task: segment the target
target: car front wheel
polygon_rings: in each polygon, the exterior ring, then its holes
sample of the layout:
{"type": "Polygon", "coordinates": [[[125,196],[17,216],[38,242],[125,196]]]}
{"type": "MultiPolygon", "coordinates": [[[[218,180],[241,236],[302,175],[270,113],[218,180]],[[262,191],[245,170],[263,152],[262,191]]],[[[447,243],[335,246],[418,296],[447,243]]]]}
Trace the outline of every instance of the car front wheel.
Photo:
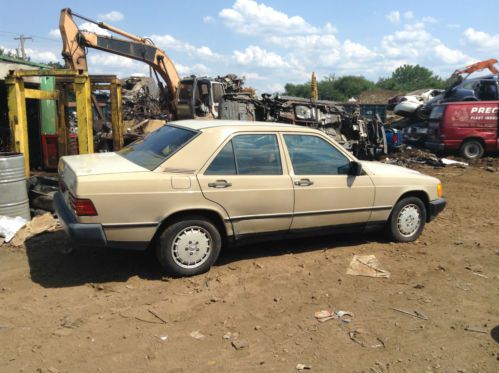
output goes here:
{"type": "Polygon", "coordinates": [[[410,242],[416,240],[420,235],[424,227],[426,220],[426,209],[423,202],[418,197],[406,197],[399,201],[395,206],[390,217],[388,224],[388,229],[391,237],[394,241],[401,242],[410,242]]]}
{"type": "Polygon", "coordinates": [[[166,228],[161,235],[157,248],[157,257],[162,267],[170,273],[177,276],[191,276],[207,272],[217,259],[221,249],[221,236],[217,228],[210,221],[200,218],[193,217],[175,222],[166,228]]]}

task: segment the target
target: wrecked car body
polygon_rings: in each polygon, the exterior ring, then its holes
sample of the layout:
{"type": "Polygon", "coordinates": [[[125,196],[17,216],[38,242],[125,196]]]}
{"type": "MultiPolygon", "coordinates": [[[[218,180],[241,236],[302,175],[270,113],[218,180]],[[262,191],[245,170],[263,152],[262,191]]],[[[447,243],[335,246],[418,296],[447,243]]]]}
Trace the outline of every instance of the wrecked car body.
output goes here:
{"type": "Polygon", "coordinates": [[[425,116],[421,109],[425,103],[437,96],[441,94],[444,90],[436,89],[423,89],[410,92],[403,96],[397,96],[398,102],[393,106],[393,110],[394,114],[399,115],[405,117],[414,117],[420,119],[425,119],[425,116]]]}
{"type": "Polygon", "coordinates": [[[313,100],[297,97],[262,94],[261,100],[249,94],[237,93],[226,95],[222,98],[219,108],[219,118],[229,120],[241,120],[275,122],[286,123],[318,129],[324,132],[360,159],[373,159],[378,155],[387,153],[387,145],[383,122],[378,116],[372,119],[360,117],[360,112],[358,107],[351,113],[346,112],[343,106],[333,101],[313,100]]]}

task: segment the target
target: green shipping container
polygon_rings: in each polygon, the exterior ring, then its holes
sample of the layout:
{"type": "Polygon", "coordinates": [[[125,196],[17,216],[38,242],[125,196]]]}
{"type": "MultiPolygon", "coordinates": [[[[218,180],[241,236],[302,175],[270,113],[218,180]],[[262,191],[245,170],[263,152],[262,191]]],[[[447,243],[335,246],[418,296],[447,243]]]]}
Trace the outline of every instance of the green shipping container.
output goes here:
{"type": "MultiPolygon", "coordinates": [[[[56,100],[41,100],[40,103],[41,130],[41,134],[55,134],[56,132],[57,109],[56,100]]],[[[55,91],[55,77],[40,77],[40,89],[47,91],[55,91]]]]}

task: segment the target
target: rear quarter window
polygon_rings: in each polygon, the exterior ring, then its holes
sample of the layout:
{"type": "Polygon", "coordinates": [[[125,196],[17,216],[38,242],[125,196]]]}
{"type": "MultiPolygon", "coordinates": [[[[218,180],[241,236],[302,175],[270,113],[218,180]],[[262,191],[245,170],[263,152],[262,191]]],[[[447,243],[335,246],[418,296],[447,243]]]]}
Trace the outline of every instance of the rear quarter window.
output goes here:
{"type": "Polygon", "coordinates": [[[143,139],[135,142],[134,142],[116,153],[132,162],[137,164],[147,169],[152,170],[156,168],[172,155],[185,145],[200,132],[170,125],[166,125],[153,132],[143,139]]]}

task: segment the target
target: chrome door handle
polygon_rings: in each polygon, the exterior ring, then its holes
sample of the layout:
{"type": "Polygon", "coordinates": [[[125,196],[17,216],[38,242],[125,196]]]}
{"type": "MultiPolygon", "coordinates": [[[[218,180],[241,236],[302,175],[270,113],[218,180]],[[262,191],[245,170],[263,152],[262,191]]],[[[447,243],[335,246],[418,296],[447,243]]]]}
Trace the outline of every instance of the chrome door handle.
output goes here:
{"type": "Polygon", "coordinates": [[[314,184],[314,182],[309,179],[302,179],[294,181],[294,185],[301,186],[309,186],[314,184]]]}
{"type": "Polygon", "coordinates": [[[208,187],[215,188],[226,188],[232,186],[232,183],[225,180],[216,180],[215,182],[209,183],[208,182],[208,187]]]}

